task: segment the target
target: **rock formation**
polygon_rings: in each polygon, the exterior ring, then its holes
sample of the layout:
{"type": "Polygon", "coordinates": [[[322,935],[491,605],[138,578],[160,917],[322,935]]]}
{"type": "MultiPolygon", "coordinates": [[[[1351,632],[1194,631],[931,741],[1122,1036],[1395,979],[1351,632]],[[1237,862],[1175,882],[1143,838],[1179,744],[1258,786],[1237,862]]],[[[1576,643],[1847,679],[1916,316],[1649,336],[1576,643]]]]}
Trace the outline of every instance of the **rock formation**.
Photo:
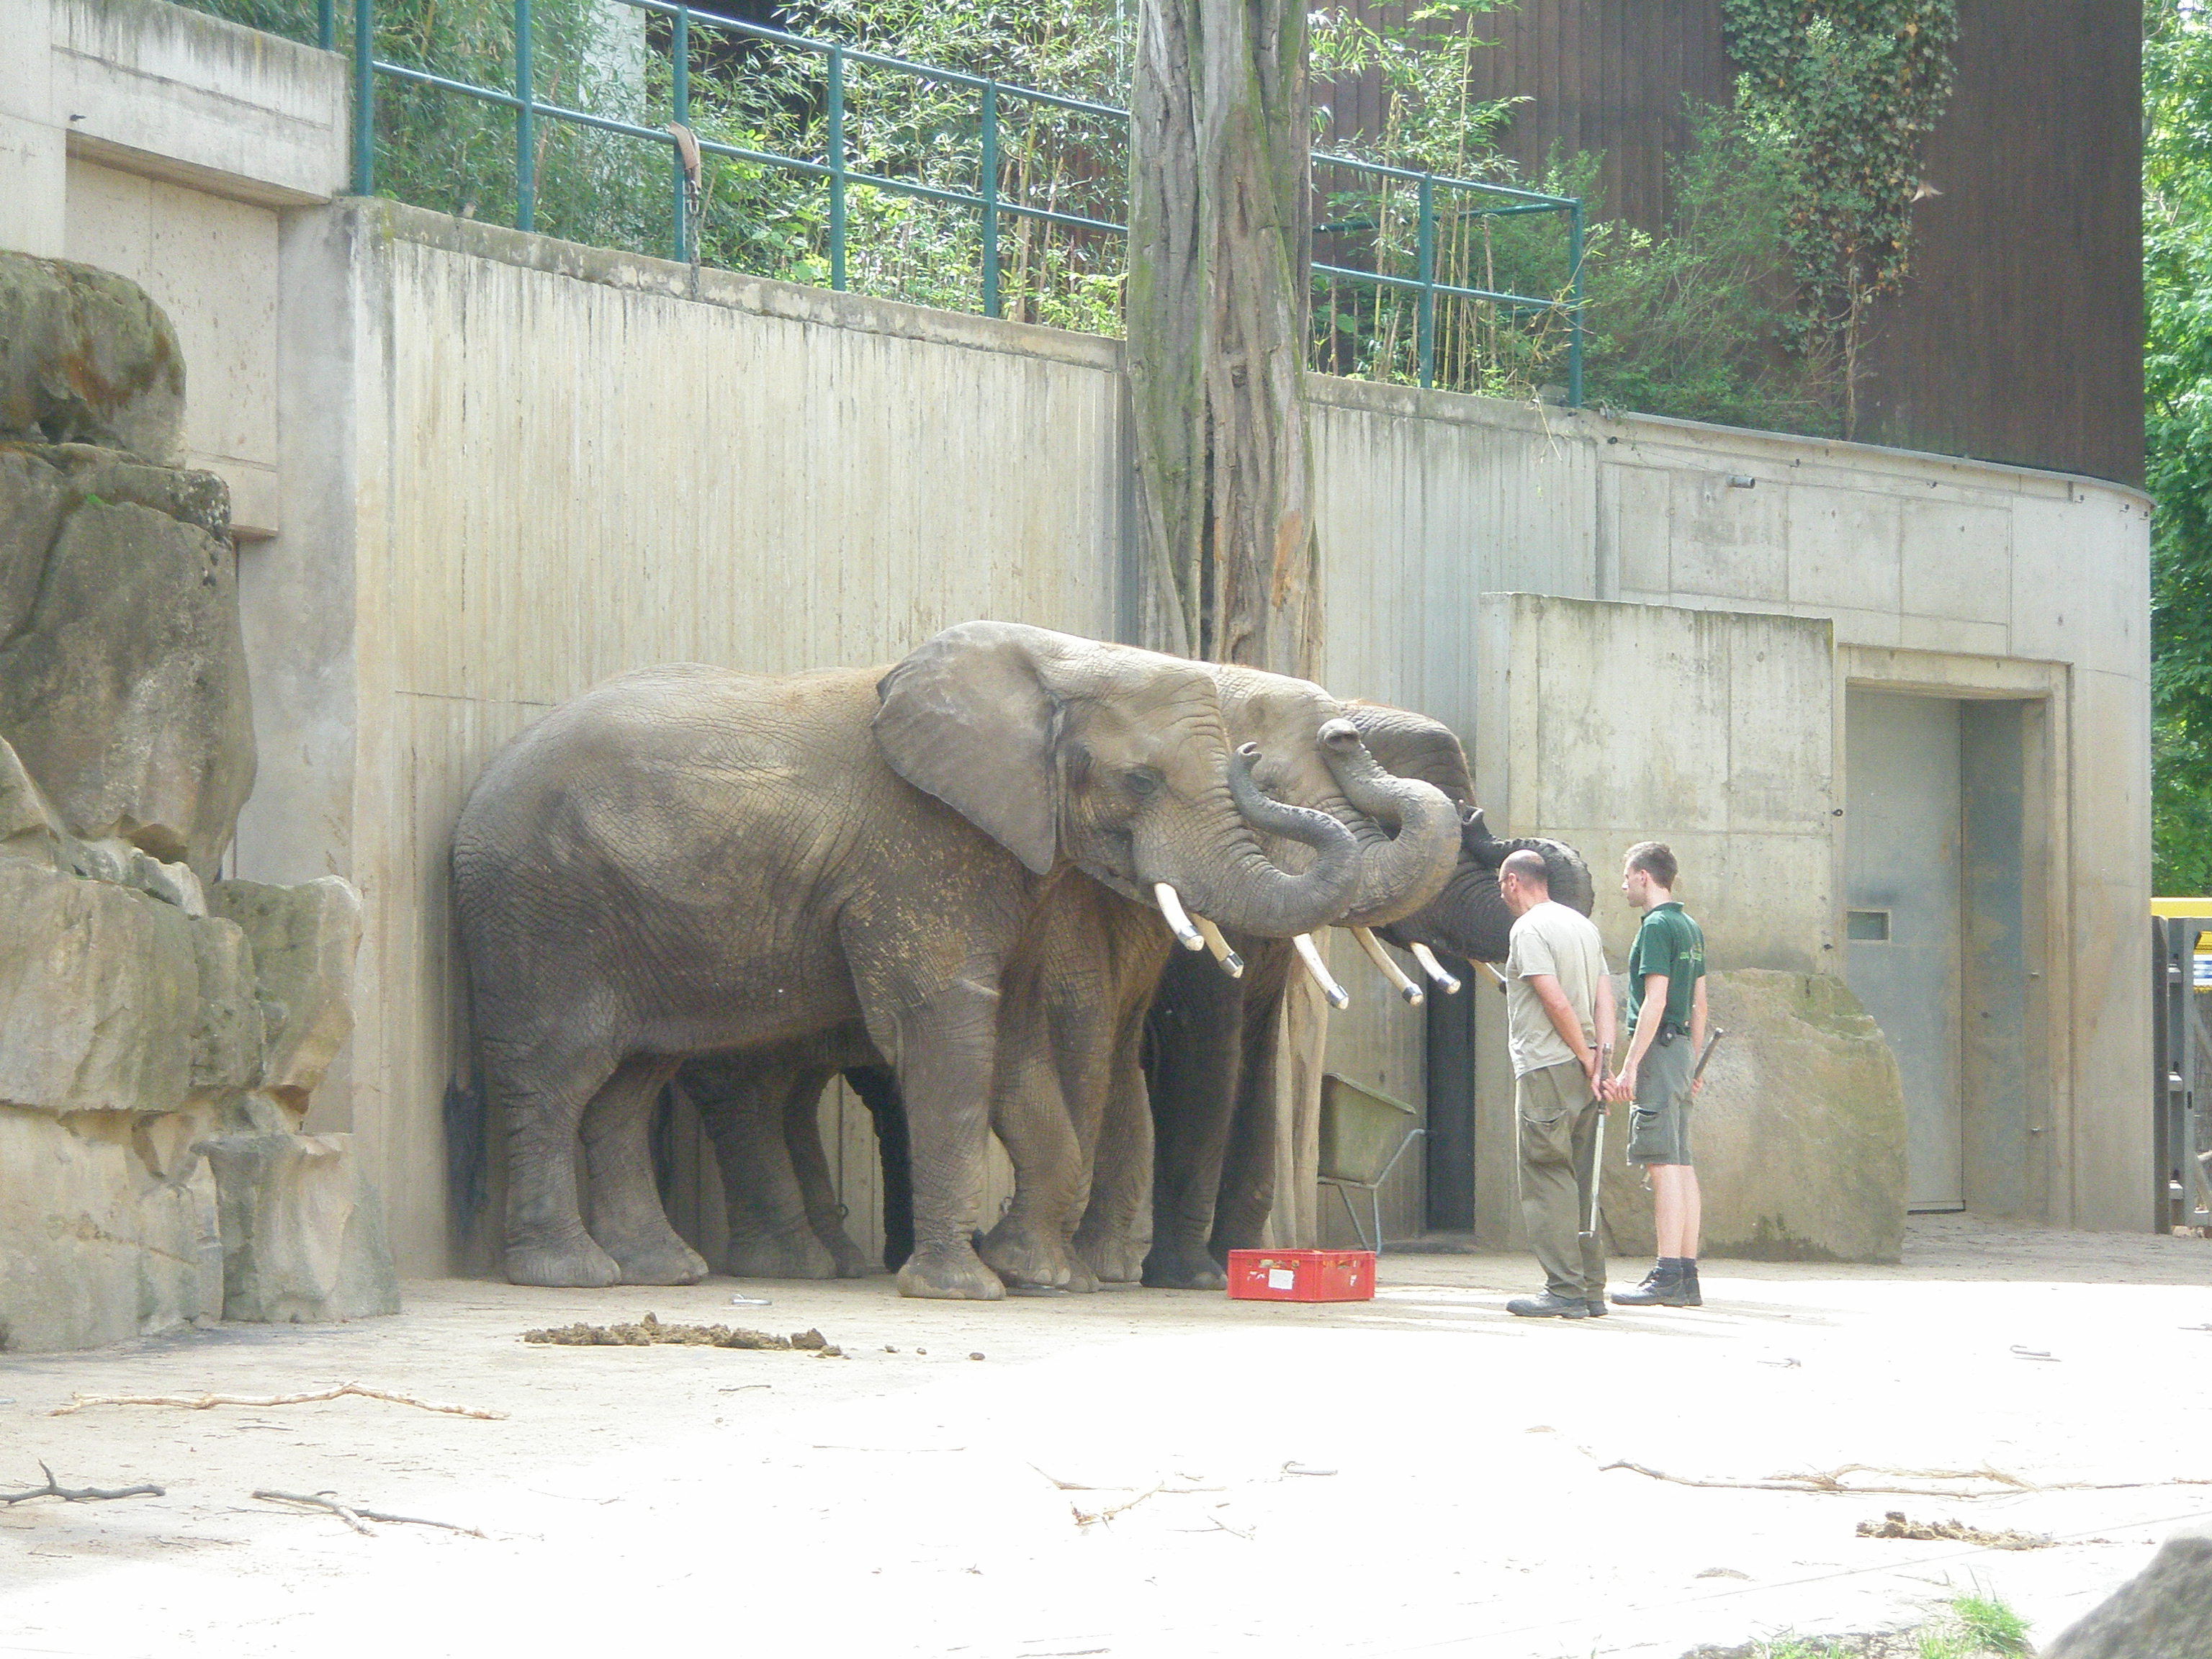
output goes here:
{"type": "Polygon", "coordinates": [[[217,477],[177,469],[185,374],[167,319],[134,284],[82,266],[0,252],[0,1350],[87,1347],[210,1317],[315,1321],[397,1310],[379,1198],[363,1180],[347,1136],[300,1133],[309,1097],[348,1034],[358,897],[335,877],[291,888],[216,878],[256,769],[227,490],[217,477]]]}
{"type": "MultiPolygon", "coordinates": [[[[1880,1030],[1840,978],[1765,969],[1743,969],[1711,975],[1707,984],[1711,1020],[1728,1033],[1711,1060],[1691,1121],[1692,1148],[1702,1188],[1704,1251],[1707,1255],[1786,1260],[1895,1262],[1900,1255],[1905,1216],[1905,1126],[1901,1086],[1895,1060],[1880,1030]]],[[[1650,1194],[1620,1157],[1629,1127],[1626,1108],[1615,1107],[1608,1123],[1603,1201],[1608,1250],[1626,1259],[1650,1253],[1654,1244],[1650,1194]]]]}

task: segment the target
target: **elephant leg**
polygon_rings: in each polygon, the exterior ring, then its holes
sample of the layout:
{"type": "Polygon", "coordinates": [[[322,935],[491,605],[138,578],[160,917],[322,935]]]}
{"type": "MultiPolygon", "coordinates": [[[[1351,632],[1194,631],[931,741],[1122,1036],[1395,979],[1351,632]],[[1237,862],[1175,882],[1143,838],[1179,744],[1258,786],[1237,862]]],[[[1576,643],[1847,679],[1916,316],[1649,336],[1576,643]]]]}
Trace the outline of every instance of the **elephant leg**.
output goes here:
{"type": "Polygon", "coordinates": [[[869,1031],[879,1051],[892,1056],[907,1111],[913,1173],[915,1249],[896,1277],[902,1295],[949,1299],[1000,1299],[1006,1287],[975,1254],[973,1241],[978,1224],[985,1171],[999,994],[995,963],[958,975],[933,994],[903,1006],[890,1006],[888,997],[867,1010],[869,1031]]]}
{"type": "MultiPolygon", "coordinates": [[[[1150,1093],[1155,1127],[1152,1240],[1143,1265],[1143,1284],[1153,1287],[1218,1289],[1226,1286],[1225,1273],[1208,1249],[1231,1114],[1238,1087],[1246,981],[1231,981],[1206,961],[1183,955],[1165,970],[1150,1023],[1155,1057],[1150,1093]]],[[[1249,962],[1255,953],[1238,943],[1249,962]]]]}
{"type": "Polygon", "coordinates": [[[1277,1096],[1279,1055],[1276,1032],[1283,997],[1278,994],[1248,1004],[1239,1083],[1218,1195],[1210,1247],[1215,1258],[1224,1261],[1229,1249],[1260,1248],[1273,1206],[1277,1182],[1279,1120],[1277,1096]]]}
{"type": "Polygon", "coordinates": [[[1014,1166],[1015,1189],[1011,1206],[978,1246],[981,1260],[1011,1285],[1094,1290],[1087,1273],[1079,1275],[1067,1246],[1086,1197],[1088,1167],[1055,1062],[1059,1025],[1046,1008],[1044,988],[1036,975],[1009,976],[1002,990],[990,1121],[1014,1166]]]}
{"type": "Polygon", "coordinates": [[[625,1061],[599,1091],[585,1110],[581,1128],[589,1182],[591,1237],[616,1261],[625,1284],[680,1285],[696,1282],[709,1272],[706,1261],[683,1240],[666,1218],[655,1180],[651,1146],[651,1120],[661,1089],[674,1074],[678,1062],[672,1059],[636,1058],[625,1061]]]}
{"type": "Polygon", "coordinates": [[[886,1066],[848,1066],[843,1076],[870,1111],[882,1166],[884,1261],[886,1270],[896,1273],[912,1255],[914,1245],[911,1166],[905,1109],[895,1073],[886,1066]]]}
{"type": "Polygon", "coordinates": [[[613,1059],[601,1050],[543,1041],[526,1044],[486,1039],[481,1046],[487,1109],[499,1113],[507,1127],[505,1270],[510,1283],[551,1286],[604,1287],[621,1281],[618,1263],[586,1232],[579,1206],[578,1130],[586,1106],[596,1087],[616,1069],[613,1059]]]}
{"type": "Polygon", "coordinates": [[[1132,1284],[1143,1279],[1145,1252],[1139,1237],[1146,1199],[1153,1181],[1153,1119],[1142,1062],[1144,1024],[1141,1008],[1123,1023],[1107,1068],[1095,1146],[1090,1201],[1073,1242],[1078,1260],[1103,1284],[1132,1284]]]}
{"type": "Polygon", "coordinates": [[[869,1271],[866,1258],[843,1228],[843,1209],[830,1176],[820,1129],[820,1106],[823,1090],[832,1073],[825,1067],[802,1072],[794,1080],[783,1102],[783,1136],[810,1231],[831,1255],[836,1278],[865,1278],[869,1271]]]}
{"type": "MultiPolygon", "coordinates": [[[[794,1167],[781,1112],[787,1099],[803,1087],[808,1073],[774,1060],[730,1057],[688,1067],[684,1077],[714,1148],[723,1185],[728,1237],[721,1268],[737,1278],[825,1279],[836,1276],[836,1260],[810,1226],[804,1194],[794,1167]]],[[[821,1073],[812,1074],[817,1095],[821,1073]]]]}

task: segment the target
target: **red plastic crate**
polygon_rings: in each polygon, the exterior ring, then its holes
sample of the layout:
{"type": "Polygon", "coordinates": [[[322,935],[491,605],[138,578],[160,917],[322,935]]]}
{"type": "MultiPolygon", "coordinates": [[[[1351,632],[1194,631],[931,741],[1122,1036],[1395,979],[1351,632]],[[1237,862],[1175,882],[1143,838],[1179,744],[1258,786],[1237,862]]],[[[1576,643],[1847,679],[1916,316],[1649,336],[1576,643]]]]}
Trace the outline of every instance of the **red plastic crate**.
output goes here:
{"type": "Polygon", "coordinates": [[[1373,1251],[1318,1249],[1232,1249],[1227,1260],[1228,1296],[1233,1299],[1310,1303],[1364,1301],[1374,1298],[1376,1255],[1373,1251]]]}

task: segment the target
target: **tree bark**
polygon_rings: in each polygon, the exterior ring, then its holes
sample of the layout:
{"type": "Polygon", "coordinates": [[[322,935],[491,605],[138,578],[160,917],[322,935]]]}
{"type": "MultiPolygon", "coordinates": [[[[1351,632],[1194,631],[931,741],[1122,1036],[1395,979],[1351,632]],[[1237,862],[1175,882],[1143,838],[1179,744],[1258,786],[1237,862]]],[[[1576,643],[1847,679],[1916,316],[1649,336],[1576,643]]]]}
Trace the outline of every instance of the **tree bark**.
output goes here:
{"type": "Polygon", "coordinates": [[[1311,210],[1304,9],[1300,0],[1142,0],[1133,99],[1129,279],[1125,305],[1138,449],[1142,641],[1159,650],[1309,677],[1319,661],[1321,619],[1303,379],[1309,311],[1311,210]]]}
{"type": "MultiPolygon", "coordinates": [[[[1312,678],[1319,666],[1323,635],[1303,381],[1309,327],[1311,191],[1304,0],[1141,0],[1132,101],[1129,274],[1124,304],[1138,458],[1140,642],[1160,651],[1312,678]]],[[[1310,1244],[1316,1237],[1317,1121],[1327,1008],[1299,973],[1279,1007],[1273,1098],[1245,1104],[1275,1115],[1278,1181],[1267,1233],[1277,1244],[1310,1244]]]]}

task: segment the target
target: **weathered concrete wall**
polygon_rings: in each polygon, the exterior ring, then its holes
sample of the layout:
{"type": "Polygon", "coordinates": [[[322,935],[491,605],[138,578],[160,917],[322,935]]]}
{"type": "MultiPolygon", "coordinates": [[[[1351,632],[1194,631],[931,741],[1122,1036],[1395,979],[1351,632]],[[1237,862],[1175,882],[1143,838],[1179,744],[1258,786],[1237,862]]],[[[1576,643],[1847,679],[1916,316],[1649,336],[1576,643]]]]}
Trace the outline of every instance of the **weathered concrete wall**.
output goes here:
{"type": "Polygon", "coordinates": [[[669,659],[711,660],[765,673],[895,659],[940,626],[985,615],[1112,636],[1128,465],[1122,447],[1118,348],[1112,343],[708,273],[694,301],[683,267],[583,249],[374,202],[333,210],[310,257],[349,302],[325,386],[331,428],[287,432],[286,477],[356,506],[351,525],[330,524],[315,556],[352,611],[296,639],[262,636],[298,767],[284,822],[249,817],[241,832],[241,872],[283,881],[316,873],[335,849],[367,898],[349,1112],[331,1103],[314,1120],[377,1147],[396,1249],[410,1272],[447,1266],[447,1161],[440,1107],[457,1063],[463,990],[445,909],[447,837],[465,793],[496,746],[544,709],[620,669],[669,659]]]}

